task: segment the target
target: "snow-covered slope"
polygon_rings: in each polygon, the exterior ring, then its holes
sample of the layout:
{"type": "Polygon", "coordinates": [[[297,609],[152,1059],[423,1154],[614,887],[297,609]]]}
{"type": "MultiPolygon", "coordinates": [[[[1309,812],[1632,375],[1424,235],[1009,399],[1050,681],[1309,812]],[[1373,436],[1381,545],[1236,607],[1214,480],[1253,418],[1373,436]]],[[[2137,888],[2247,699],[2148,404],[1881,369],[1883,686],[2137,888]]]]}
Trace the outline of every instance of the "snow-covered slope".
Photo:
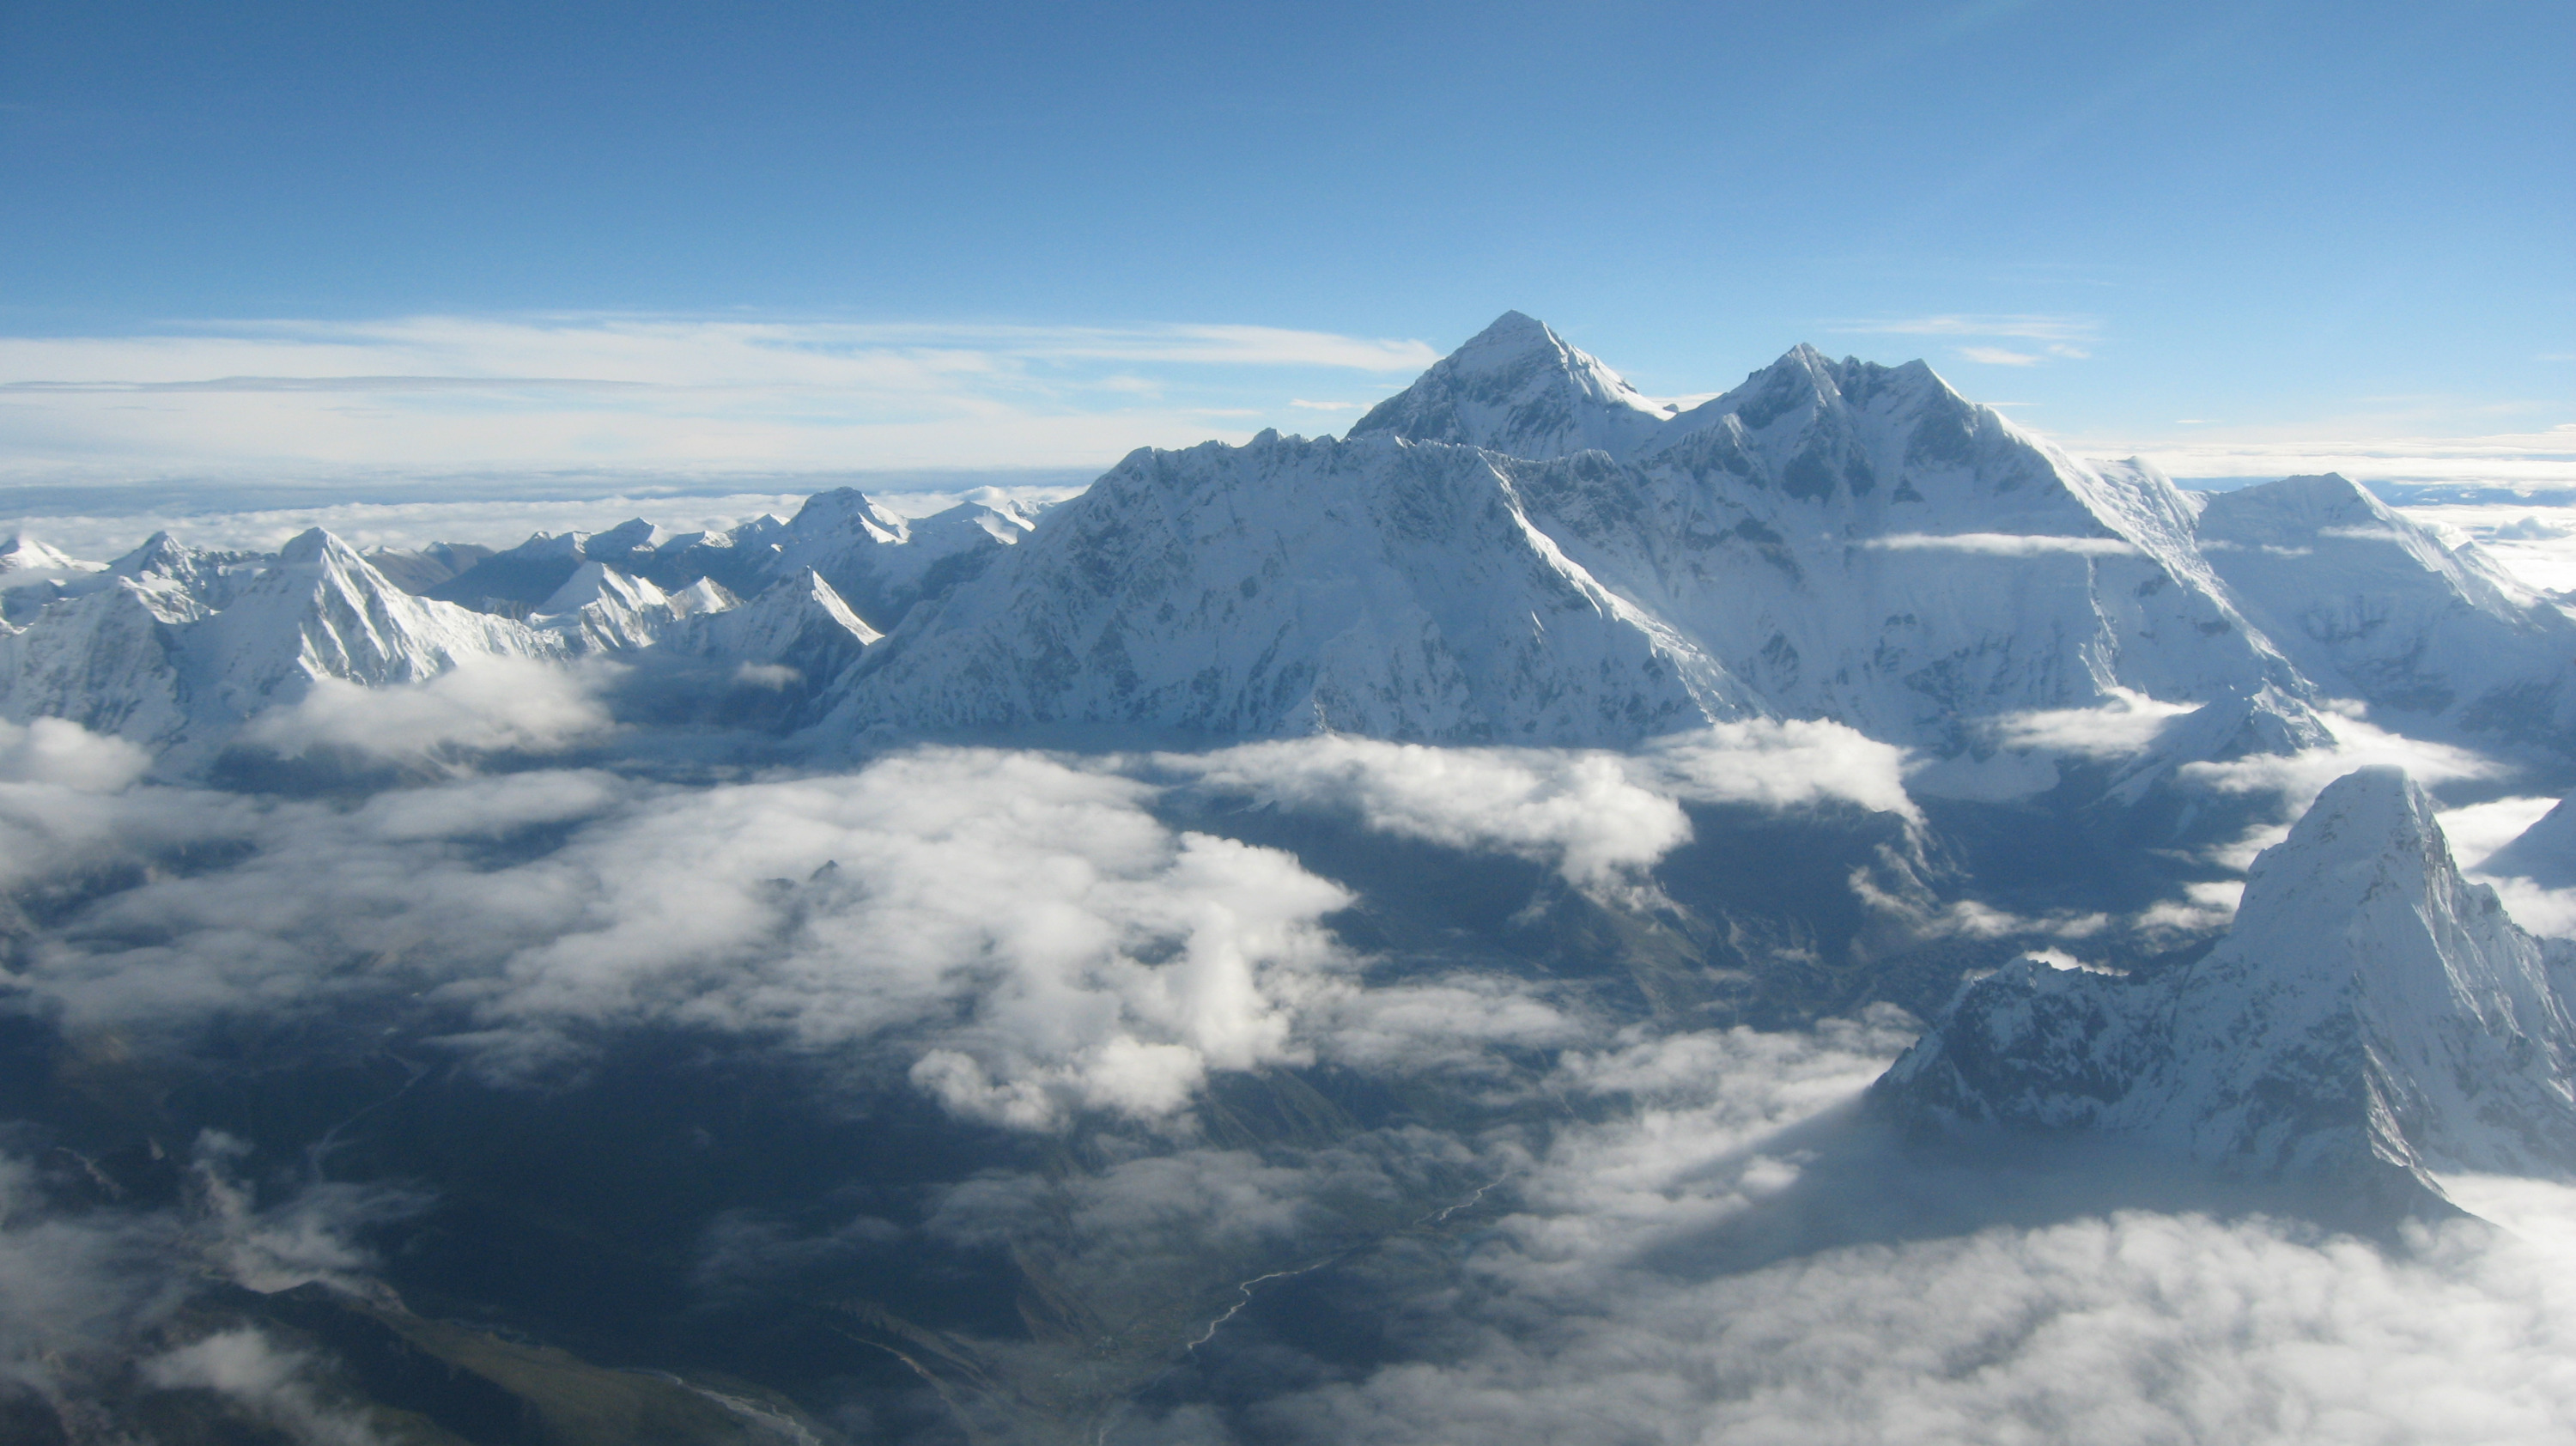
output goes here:
{"type": "Polygon", "coordinates": [[[2450,732],[2567,746],[2576,735],[2576,620],[2518,583],[2471,544],[2455,550],[2339,474],[2297,477],[2209,496],[2196,524],[2199,545],[2237,603],[2323,690],[2369,702],[2377,721],[2410,732],[2450,732]]]}
{"type": "Polygon", "coordinates": [[[1034,524],[1017,510],[969,501],[928,517],[907,521],[858,491],[847,488],[815,495],[770,541],[774,550],[759,572],[765,586],[816,572],[859,616],[890,630],[921,600],[938,597],[979,573],[999,552],[1029,535],[1034,524]]]}
{"type": "Polygon", "coordinates": [[[14,534],[0,544],[0,574],[36,572],[65,573],[100,570],[100,564],[82,562],[34,538],[21,534],[14,534]]]}
{"type": "MultiPolygon", "coordinates": [[[[1417,738],[1496,738],[1610,744],[1744,710],[1841,720],[1886,740],[1952,754],[1986,746],[1988,719],[2031,710],[2094,707],[2136,694],[2173,704],[2248,703],[2271,723],[2234,739],[2324,738],[2306,709],[2307,682],[2237,613],[2193,545],[2191,504],[2151,469],[2087,467],[1963,400],[1920,363],[1889,369],[1796,349],[1734,391],[1684,413],[1648,401],[1534,320],[1510,313],[1334,442],[1294,441],[1140,454],[1048,518],[1026,545],[897,630],[847,689],[839,724],[864,729],[1110,722],[1235,735],[1328,729],[1417,738]]],[[[885,530],[853,503],[848,529],[885,530]]]]}
{"type": "Polygon", "coordinates": [[[1393,738],[1585,743],[1626,741],[1750,711],[1752,699],[1672,631],[1596,582],[1533,523],[1513,465],[1476,449],[1381,436],[1312,441],[1266,433],[1248,446],[1136,452],[971,583],[920,609],[843,688],[832,722],[848,732],[1095,724],[1229,736],[1341,731],[1393,738]]]}
{"type": "Polygon", "coordinates": [[[2451,1169],[2576,1178],[2576,1020],[2570,1016],[2566,959],[2513,924],[2491,890],[2460,878],[2424,791],[2393,768],[2364,768],[2330,785],[2283,842],[2257,858],[2232,932],[2201,962],[2145,981],[2021,962],[1965,988],[1944,1017],[1874,1087],[1879,1102],[1914,1120],[2124,1134],[2244,1177],[2324,1180],[2394,1202],[2433,1186],[2429,1172],[2451,1169]]]}
{"type": "Polygon", "coordinates": [[[672,540],[644,519],[633,519],[602,532],[539,533],[517,547],[488,555],[466,568],[421,590],[423,596],[501,615],[522,615],[541,608],[587,563],[605,563],[631,575],[649,572],[658,557],[658,547],[672,540]]]}
{"type": "Polygon", "coordinates": [[[570,653],[626,652],[651,646],[683,618],[732,609],[738,601],[715,582],[702,580],[672,594],[599,561],[583,562],[555,593],[537,606],[527,621],[531,627],[556,635],[570,653]]]}
{"type": "Polygon", "coordinates": [[[2161,474],[2084,465],[1959,396],[1926,367],[1830,361],[1801,346],[1733,391],[1673,419],[1635,452],[1625,480],[1601,463],[1561,468],[1530,488],[1533,511],[1570,554],[1609,587],[1665,621],[1783,714],[1837,718],[1887,740],[1951,753],[1981,745],[1981,721],[2003,713],[2108,705],[2124,690],[2171,703],[2266,696],[2301,714],[2307,684],[2232,607],[2192,544],[2190,505],[2161,474]]]}
{"type": "Polygon", "coordinates": [[[748,667],[791,668],[803,682],[825,683],[849,669],[882,635],[858,616],[818,574],[810,570],[778,582],[746,603],[726,610],[707,609],[662,634],[660,645],[677,653],[734,660],[748,667]]]}
{"type": "Polygon", "coordinates": [[[556,657],[567,651],[561,639],[509,621],[403,593],[339,540],[316,528],[290,541],[271,563],[244,582],[218,573],[212,582],[176,544],[153,549],[130,571],[101,574],[97,588],[52,604],[26,629],[0,640],[0,717],[58,716],[145,745],[161,755],[160,771],[181,774],[211,758],[243,721],[267,708],[300,700],[315,679],[329,677],[371,686],[427,680],[474,656],[556,657]],[[203,600],[209,591],[223,598],[220,609],[203,600]]]}
{"type": "Polygon", "coordinates": [[[503,615],[526,616],[562,611],[555,598],[591,565],[602,564],[673,597],[703,580],[744,598],[815,572],[859,615],[891,627],[923,598],[937,596],[977,574],[990,557],[1029,534],[1032,520],[1011,506],[969,501],[928,517],[907,520],[853,488],[814,494],[791,521],[761,515],[728,531],[665,534],[639,518],[602,533],[539,534],[517,547],[490,555],[451,576],[431,578],[417,589],[424,595],[503,615]]]}
{"type": "Polygon", "coordinates": [[[1562,340],[1543,323],[1512,310],[1434,366],[1406,390],[1378,404],[1348,431],[1351,439],[1381,433],[1410,440],[1457,443],[1529,458],[1550,458],[1594,448],[1621,458],[1649,439],[1677,409],[1672,404],[1648,400],[1602,363],[1562,340]]]}

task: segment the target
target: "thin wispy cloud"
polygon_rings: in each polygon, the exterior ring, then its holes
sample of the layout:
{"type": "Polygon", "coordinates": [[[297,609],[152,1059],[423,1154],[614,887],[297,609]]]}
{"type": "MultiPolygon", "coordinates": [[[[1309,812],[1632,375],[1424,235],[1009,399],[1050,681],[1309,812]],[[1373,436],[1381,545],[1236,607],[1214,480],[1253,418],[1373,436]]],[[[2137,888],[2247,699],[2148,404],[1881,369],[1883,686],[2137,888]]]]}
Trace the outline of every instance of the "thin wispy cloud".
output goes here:
{"type": "Polygon", "coordinates": [[[1828,329],[1841,334],[1967,337],[2078,345],[2091,341],[2101,329],[2098,319],[2083,315],[2022,314],[2008,315],[1937,314],[1902,318],[1853,319],[1831,323],[1828,329]]]}
{"type": "Polygon", "coordinates": [[[651,468],[699,472],[872,467],[1104,465],[1137,445],[1185,445],[1297,415],[1279,399],[1303,376],[1308,386],[1356,374],[1393,384],[1437,358],[1427,343],[1260,326],[1177,324],[1098,328],[577,314],[186,323],[138,336],[0,337],[0,475],[219,474],[260,469],[651,468]]]}
{"type": "Polygon", "coordinates": [[[1955,534],[1897,534],[1863,541],[1860,546],[1873,550],[1902,551],[1940,551],[1992,556],[2021,557],[2056,554],[2071,555],[2119,555],[2135,552],[2134,546],[2120,538],[1989,533],[1963,533],[1955,534]]]}
{"type": "Polygon", "coordinates": [[[2063,445],[2088,456],[2140,456],[2176,478],[2288,476],[2337,472],[2360,481],[2464,483],[2559,487],[2576,485],[2576,424],[2562,424],[2544,430],[2444,436],[2402,433],[2387,424],[2358,419],[2347,423],[2271,428],[2217,428],[2206,422],[2179,420],[2170,425],[2194,427],[2188,436],[2061,439],[2063,445]]]}

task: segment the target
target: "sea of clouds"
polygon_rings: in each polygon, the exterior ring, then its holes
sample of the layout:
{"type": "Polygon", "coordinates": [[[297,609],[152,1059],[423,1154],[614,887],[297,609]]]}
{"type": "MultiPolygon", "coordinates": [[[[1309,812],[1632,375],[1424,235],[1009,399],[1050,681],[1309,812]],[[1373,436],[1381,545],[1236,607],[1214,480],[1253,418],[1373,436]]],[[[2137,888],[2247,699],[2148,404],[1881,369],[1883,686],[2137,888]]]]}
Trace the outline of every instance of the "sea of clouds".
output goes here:
{"type": "MultiPolygon", "coordinates": [[[[402,689],[321,688],[245,735],[279,754],[355,756],[393,768],[394,785],[293,796],[144,783],[141,751],[56,720],[0,725],[0,885],[57,905],[11,944],[10,1002],[74,1035],[184,1055],[209,1019],[401,1018],[439,1056],[506,1088],[543,1092],[575,1078],[621,1032],[675,1027],[923,1098],[963,1122],[1045,1137],[1102,1129],[1136,1144],[1052,1179],[997,1169],[951,1183],[914,1227],[857,1211],[824,1235],[741,1214],[709,1226],[695,1278],[712,1295],[756,1289],[828,1255],[923,1237],[960,1250],[1045,1240],[1060,1281],[1105,1309],[1196,1323],[1171,1343],[1202,1375],[1114,1416],[1113,1441],[2542,1441],[2576,1426],[2576,1195],[2532,1182],[2467,1182],[2484,1216],[2364,1242],[2256,1210],[2096,1191],[2059,1210],[2015,1209],[1993,1177],[1945,1173],[1865,1136],[1853,1105],[1916,1028],[1890,1007],[1796,1031],[1694,1029],[1617,1016],[1551,979],[1462,967],[1391,975],[1335,925],[1362,898],[1288,851],[1192,829],[1167,804],[1178,791],[1225,794],[1456,852],[1532,863],[1606,906],[1652,907],[1654,866],[1693,838],[1695,807],[1867,810],[1922,825],[1924,780],[1902,753],[1830,723],[1743,723],[1626,753],[1287,739],[1193,753],[1086,755],[991,748],[913,747],[835,773],[782,769],[702,783],[621,767],[610,671],[501,664],[402,689]],[[1202,1105],[1219,1079],[1312,1067],[1424,1082],[1458,1109],[1292,1151],[1253,1151],[1210,1132],[1202,1105]],[[1262,1313],[1266,1279],[1311,1276],[1385,1321],[1383,1359],[1334,1359],[1262,1313]]],[[[151,1211],[75,1199],[15,1135],[0,1143],[0,1373],[49,1393],[135,1345],[202,1281],[366,1283],[369,1233],[422,1204],[400,1191],[235,1178],[239,1141],[191,1143],[187,1201],[151,1211]]],[[[2240,870],[2328,780],[2366,762],[2395,762],[2477,798],[2444,818],[2472,868],[2550,807],[2493,758],[2392,735],[2353,715],[2317,754],[2185,768],[2190,786],[2278,807],[2206,862],[2240,870]]],[[[153,1354],[152,1379],[228,1393],[304,1439],[364,1440],[315,1393],[312,1364],[252,1331],[153,1354]]],[[[2203,881],[2137,919],[2020,919],[1964,898],[1874,897],[1922,938],[2054,931],[2073,961],[2105,929],[2223,926],[2235,886],[2203,881]]],[[[2179,715],[2144,698],[2001,721],[1991,745],[2048,767],[2140,756],[2179,715]]],[[[2576,892],[2499,879],[2517,918],[2544,932],[2576,932],[2576,892]]]]}

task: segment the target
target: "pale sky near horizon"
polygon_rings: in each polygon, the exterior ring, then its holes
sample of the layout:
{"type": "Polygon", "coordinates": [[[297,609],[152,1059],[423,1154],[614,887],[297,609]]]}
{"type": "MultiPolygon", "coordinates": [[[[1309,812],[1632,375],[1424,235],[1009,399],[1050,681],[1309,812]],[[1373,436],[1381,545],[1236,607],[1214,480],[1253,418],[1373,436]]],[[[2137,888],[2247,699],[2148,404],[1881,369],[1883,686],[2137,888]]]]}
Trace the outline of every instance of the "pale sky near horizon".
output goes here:
{"type": "Polygon", "coordinates": [[[1923,356],[1964,392],[2087,454],[2147,454],[2181,476],[2268,475],[2332,465],[2360,477],[2576,482],[2576,8],[2559,3],[1842,4],[1115,5],[69,3],[11,0],[0,23],[0,483],[61,489],[167,479],[358,478],[379,492],[452,475],[779,476],[931,468],[1101,467],[1133,446],[1340,428],[1507,307],[1532,312],[1657,396],[1720,391],[1799,341],[1891,363],[1923,356]]]}

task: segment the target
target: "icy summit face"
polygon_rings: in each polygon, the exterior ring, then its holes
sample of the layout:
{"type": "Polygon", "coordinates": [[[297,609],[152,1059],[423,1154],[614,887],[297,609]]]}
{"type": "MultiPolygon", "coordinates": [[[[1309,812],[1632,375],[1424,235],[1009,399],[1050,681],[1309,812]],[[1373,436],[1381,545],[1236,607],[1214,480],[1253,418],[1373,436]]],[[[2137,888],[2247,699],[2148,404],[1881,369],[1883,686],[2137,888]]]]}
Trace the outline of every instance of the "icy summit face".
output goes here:
{"type": "Polygon", "coordinates": [[[1350,438],[1381,434],[1412,440],[1470,445],[1521,457],[1549,458],[1593,448],[1621,457],[1652,436],[1677,408],[1645,398],[1608,367],[1562,340],[1543,323],[1512,310],[1434,366],[1406,390],[1378,404],[1349,429],[1350,438]]]}
{"type": "Polygon", "coordinates": [[[2146,980],[2056,968],[2028,959],[1966,987],[1943,1018],[1874,1087],[1880,1103],[1919,1122],[2102,1132],[2134,1138],[2249,1178],[2337,1181],[2394,1200],[2448,1169],[2576,1179],[2576,1029],[2564,952],[2521,931],[2488,888],[2461,879],[2424,791],[2394,768],[2366,768],[2331,784],[2283,842],[2257,858],[2232,932],[2201,962],[2146,980]]]}

